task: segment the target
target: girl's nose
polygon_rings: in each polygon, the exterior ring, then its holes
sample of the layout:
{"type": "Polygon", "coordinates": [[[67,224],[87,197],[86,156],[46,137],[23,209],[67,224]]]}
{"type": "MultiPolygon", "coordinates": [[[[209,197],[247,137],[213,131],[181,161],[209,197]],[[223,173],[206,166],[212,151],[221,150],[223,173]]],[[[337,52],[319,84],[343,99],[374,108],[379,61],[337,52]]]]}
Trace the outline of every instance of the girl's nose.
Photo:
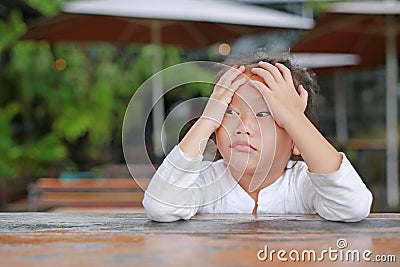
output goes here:
{"type": "Polygon", "coordinates": [[[236,134],[241,135],[242,133],[245,134],[250,135],[250,132],[248,131],[243,131],[243,132],[239,130],[240,131],[236,131],[236,134]]]}
{"type": "Polygon", "coordinates": [[[241,117],[236,129],[235,130],[235,134],[238,135],[246,135],[250,136],[253,135],[253,128],[254,128],[252,124],[254,123],[252,119],[247,116],[243,116],[241,117]]]}

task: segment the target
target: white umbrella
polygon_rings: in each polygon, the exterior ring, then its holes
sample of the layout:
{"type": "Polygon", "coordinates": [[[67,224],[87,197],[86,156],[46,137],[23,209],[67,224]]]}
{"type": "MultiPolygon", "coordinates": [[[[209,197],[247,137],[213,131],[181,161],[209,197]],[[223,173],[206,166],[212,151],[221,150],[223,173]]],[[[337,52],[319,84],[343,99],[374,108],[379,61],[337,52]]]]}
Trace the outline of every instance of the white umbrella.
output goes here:
{"type": "Polygon", "coordinates": [[[293,58],[296,63],[297,64],[302,67],[314,69],[325,68],[338,68],[348,66],[352,66],[356,65],[360,63],[360,58],[357,54],[343,53],[292,53],[293,58]]]}

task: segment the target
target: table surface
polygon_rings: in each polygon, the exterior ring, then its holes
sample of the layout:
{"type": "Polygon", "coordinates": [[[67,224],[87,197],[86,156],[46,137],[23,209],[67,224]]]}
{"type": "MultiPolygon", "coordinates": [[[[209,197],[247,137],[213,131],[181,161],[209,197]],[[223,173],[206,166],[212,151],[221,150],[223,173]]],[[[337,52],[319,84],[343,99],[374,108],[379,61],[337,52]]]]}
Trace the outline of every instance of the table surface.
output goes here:
{"type": "Polygon", "coordinates": [[[171,223],[159,223],[148,220],[144,212],[96,212],[5,213],[0,213],[0,252],[1,266],[54,266],[59,267],[70,266],[280,266],[289,264],[296,266],[323,266],[343,266],[399,266],[400,258],[400,214],[373,214],[361,222],[355,223],[342,223],[326,221],[315,215],[285,215],[217,214],[197,215],[189,221],[179,221],[171,223]]]}

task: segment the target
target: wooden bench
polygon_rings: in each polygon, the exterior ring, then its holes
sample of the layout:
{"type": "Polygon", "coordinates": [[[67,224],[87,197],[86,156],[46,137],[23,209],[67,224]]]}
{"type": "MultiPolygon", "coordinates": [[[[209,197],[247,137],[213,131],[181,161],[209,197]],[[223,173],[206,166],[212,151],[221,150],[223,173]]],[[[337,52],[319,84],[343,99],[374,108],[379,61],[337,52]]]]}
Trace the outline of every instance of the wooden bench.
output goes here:
{"type": "Polygon", "coordinates": [[[146,178],[133,179],[131,178],[87,178],[71,179],[49,178],[41,178],[28,187],[28,211],[40,211],[60,207],[141,207],[141,202],[144,195],[143,189],[147,188],[150,179],[146,178]]]}

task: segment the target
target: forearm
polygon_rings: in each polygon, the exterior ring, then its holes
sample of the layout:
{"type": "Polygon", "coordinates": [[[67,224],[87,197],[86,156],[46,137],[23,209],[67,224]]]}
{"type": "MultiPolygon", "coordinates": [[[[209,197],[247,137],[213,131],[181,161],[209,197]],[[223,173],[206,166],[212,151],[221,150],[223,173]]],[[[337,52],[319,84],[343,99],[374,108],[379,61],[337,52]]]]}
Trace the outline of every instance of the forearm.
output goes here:
{"type": "Polygon", "coordinates": [[[339,168],[342,158],[340,154],[323,136],[318,130],[304,114],[299,114],[298,116],[294,116],[289,122],[285,124],[285,129],[291,137],[308,167],[309,171],[314,173],[327,174],[337,170],[339,168]]]}
{"type": "Polygon", "coordinates": [[[174,148],[160,166],[152,178],[144,196],[143,205],[149,218],[156,221],[173,221],[181,219],[188,219],[198,211],[198,207],[202,202],[202,195],[201,191],[197,185],[199,176],[199,170],[201,169],[202,157],[198,157],[194,159],[184,157],[178,147],[174,148]]]}
{"type": "Polygon", "coordinates": [[[199,194],[197,194],[196,189],[184,188],[180,188],[177,186],[173,185],[162,179],[157,178],[153,178],[151,183],[145,193],[142,203],[148,216],[152,220],[162,222],[169,222],[184,219],[189,219],[197,213],[201,198],[199,194]]]}
{"type": "Polygon", "coordinates": [[[179,144],[179,147],[183,152],[191,157],[195,158],[203,154],[208,140],[211,135],[215,130],[216,127],[214,122],[210,118],[200,117],[196,122],[190,129],[179,144]]]}
{"type": "Polygon", "coordinates": [[[248,80],[242,76],[245,69],[244,65],[239,67],[235,66],[228,69],[215,86],[202,115],[185,136],[178,146],[183,152],[191,157],[197,157],[203,154],[208,140],[212,133],[220,127],[222,121],[229,103],[230,103],[234,93],[237,89],[248,80]]]}
{"type": "Polygon", "coordinates": [[[350,222],[359,221],[366,217],[369,214],[372,202],[372,195],[354,168],[344,154],[342,154],[342,161],[340,167],[337,171],[327,174],[318,174],[308,172],[308,176],[311,182],[312,186],[307,186],[307,183],[303,183],[306,188],[304,196],[311,201],[310,206],[314,208],[319,215],[326,219],[336,221],[346,221],[350,222]]]}

